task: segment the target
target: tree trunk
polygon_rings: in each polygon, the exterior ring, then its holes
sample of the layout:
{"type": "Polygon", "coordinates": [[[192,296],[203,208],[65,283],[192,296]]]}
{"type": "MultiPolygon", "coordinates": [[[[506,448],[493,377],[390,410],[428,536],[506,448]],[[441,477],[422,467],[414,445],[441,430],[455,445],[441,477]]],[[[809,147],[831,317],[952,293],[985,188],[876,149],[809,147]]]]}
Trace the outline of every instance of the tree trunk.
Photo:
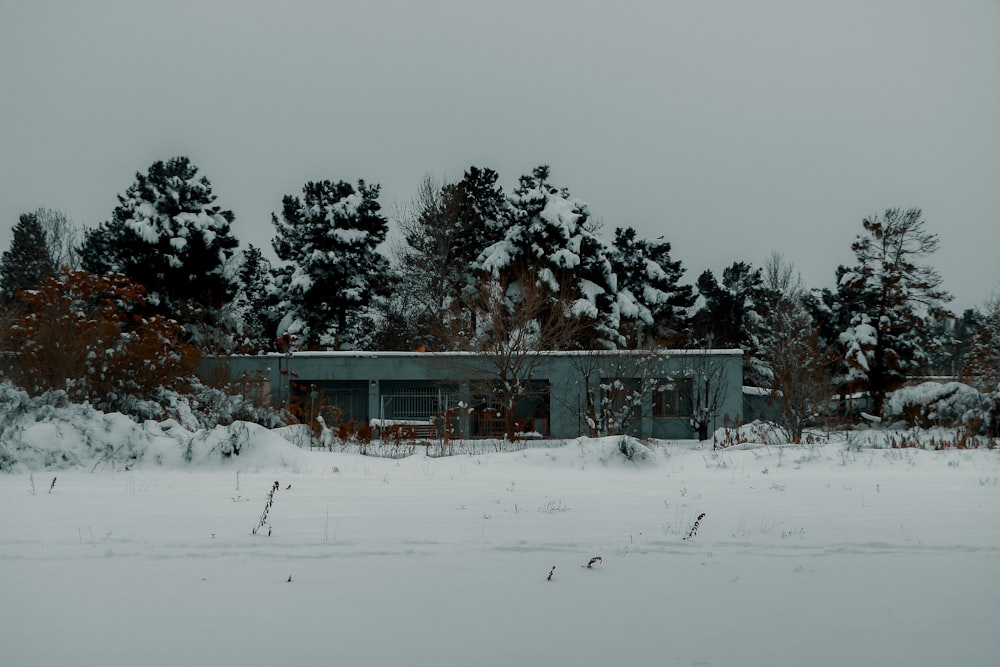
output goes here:
{"type": "Polygon", "coordinates": [[[699,441],[706,441],[708,438],[708,425],[707,420],[698,423],[698,433],[699,441]]]}

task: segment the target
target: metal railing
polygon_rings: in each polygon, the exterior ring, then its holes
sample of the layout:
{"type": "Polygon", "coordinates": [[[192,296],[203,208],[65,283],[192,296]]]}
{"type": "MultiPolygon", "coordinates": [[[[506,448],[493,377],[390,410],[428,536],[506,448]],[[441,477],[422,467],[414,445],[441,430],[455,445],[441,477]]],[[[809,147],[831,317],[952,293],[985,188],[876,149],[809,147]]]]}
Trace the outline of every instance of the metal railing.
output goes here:
{"type": "Polygon", "coordinates": [[[380,420],[403,420],[430,421],[436,416],[445,412],[452,407],[450,393],[438,388],[418,388],[414,389],[403,390],[380,396],[380,420]]]}

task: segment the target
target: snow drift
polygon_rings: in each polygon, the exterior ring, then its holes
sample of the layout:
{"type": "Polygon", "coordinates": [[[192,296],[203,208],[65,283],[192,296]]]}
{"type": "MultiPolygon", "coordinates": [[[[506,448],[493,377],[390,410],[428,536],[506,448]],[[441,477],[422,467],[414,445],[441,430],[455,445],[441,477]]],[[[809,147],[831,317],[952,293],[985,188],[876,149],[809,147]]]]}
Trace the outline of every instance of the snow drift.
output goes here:
{"type": "Polygon", "coordinates": [[[58,470],[73,468],[131,468],[142,463],[169,466],[192,466],[217,465],[235,457],[245,461],[293,465],[301,450],[275,432],[253,423],[238,421],[226,426],[190,430],[173,419],[136,421],[121,413],[104,413],[84,404],[69,403],[63,394],[56,392],[34,397],[8,384],[0,384],[0,471],[11,472],[45,469],[58,470]]]}

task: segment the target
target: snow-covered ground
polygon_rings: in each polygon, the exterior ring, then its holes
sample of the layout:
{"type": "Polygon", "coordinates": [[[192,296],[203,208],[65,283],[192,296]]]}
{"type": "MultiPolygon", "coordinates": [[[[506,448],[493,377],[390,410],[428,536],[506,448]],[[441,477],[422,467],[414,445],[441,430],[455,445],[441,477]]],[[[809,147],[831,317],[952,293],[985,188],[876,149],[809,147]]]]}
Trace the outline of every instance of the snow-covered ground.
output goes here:
{"type": "Polygon", "coordinates": [[[19,469],[0,476],[0,634],[3,665],[164,665],[574,665],[1000,665],[1000,450],[858,450],[841,442],[807,447],[754,447],[716,452],[692,442],[654,444],[647,459],[625,460],[612,440],[582,440],[519,451],[432,458],[419,454],[396,460],[300,449],[265,431],[246,436],[241,455],[196,466],[158,452],[126,468],[122,460],[53,471],[19,469]],[[263,527],[254,534],[275,480],[279,486],[263,527]]]}

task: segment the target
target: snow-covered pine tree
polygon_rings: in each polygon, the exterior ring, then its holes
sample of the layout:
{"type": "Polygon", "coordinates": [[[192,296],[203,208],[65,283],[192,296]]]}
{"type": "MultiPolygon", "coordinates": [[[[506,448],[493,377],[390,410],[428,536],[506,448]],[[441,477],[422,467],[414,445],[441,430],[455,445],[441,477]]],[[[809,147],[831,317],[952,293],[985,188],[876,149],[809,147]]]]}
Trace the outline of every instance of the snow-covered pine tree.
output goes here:
{"type": "Polygon", "coordinates": [[[583,348],[620,348],[626,342],[619,330],[622,314],[633,315],[638,308],[630,295],[619,293],[606,245],[588,228],[589,211],[585,203],[572,197],[565,188],[556,188],[548,182],[549,170],[548,166],[539,166],[529,175],[520,177],[519,185],[509,198],[513,215],[503,239],[488,247],[477,259],[476,266],[487,279],[497,280],[508,294],[516,294],[518,290],[509,288],[519,277],[532,276],[549,294],[553,305],[567,300],[571,306],[565,316],[578,319],[585,324],[573,345],[583,348]]]}
{"type": "Polygon", "coordinates": [[[936,252],[939,245],[937,236],[926,231],[921,209],[891,208],[883,214],[863,221],[865,234],[857,236],[852,246],[858,263],[852,268],[840,271],[836,297],[841,303],[841,310],[850,317],[848,326],[841,331],[839,341],[843,347],[848,379],[852,379],[871,392],[874,413],[880,417],[886,394],[902,384],[908,372],[926,362],[929,349],[942,343],[928,336],[929,323],[952,316],[945,306],[953,297],[941,288],[942,280],[936,269],[916,262],[936,252]]]}
{"type": "Polygon", "coordinates": [[[695,300],[692,286],[678,284],[684,272],[679,260],[675,261],[670,258],[671,245],[661,237],[653,240],[639,239],[634,228],[616,228],[610,256],[619,291],[632,295],[638,307],[636,314],[622,323],[622,333],[626,335],[629,347],[642,347],[652,343],[682,348],[689,340],[689,311],[695,300]]]}
{"type": "Polygon", "coordinates": [[[238,266],[235,277],[235,293],[230,305],[233,328],[236,338],[236,349],[251,354],[275,349],[278,298],[271,264],[259,248],[251,244],[238,254],[238,266]]]}
{"type": "Polygon", "coordinates": [[[755,269],[747,262],[735,262],[724,270],[721,285],[710,269],[705,271],[698,278],[697,287],[703,302],[693,319],[695,334],[700,345],[713,348],[741,348],[744,352],[743,363],[745,380],[752,383],[760,383],[764,379],[760,351],[761,341],[760,337],[762,320],[759,310],[763,304],[764,293],[761,269],[755,269]]]}
{"type": "Polygon", "coordinates": [[[990,392],[1000,390],[1000,351],[986,327],[981,326],[973,331],[968,349],[966,353],[961,374],[963,380],[981,392],[990,392]]]}
{"type": "Polygon", "coordinates": [[[32,289],[40,285],[45,278],[54,276],[58,268],[49,251],[46,234],[36,213],[20,214],[18,223],[13,227],[10,247],[0,258],[0,298],[9,303],[19,291],[32,289]]]}
{"type": "Polygon", "coordinates": [[[210,183],[186,157],[176,157],[153,163],[146,174],[137,173],[135,182],[119,200],[110,220],[86,232],[82,252],[84,268],[93,274],[122,273],[146,288],[148,303],[158,311],[183,323],[202,321],[228,301],[233,290],[224,270],[239,242],[230,232],[234,214],[214,204],[216,198],[210,183]]]}
{"type": "Polygon", "coordinates": [[[373,333],[373,325],[366,316],[366,311],[385,282],[389,267],[387,258],[376,249],[386,238],[388,221],[380,214],[379,185],[368,186],[362,179],[356,188],[345,181],[308,182],[304,185],[302,198],[290,195],[284,196],[281,216],[271,215],[276,231],[272,244],[277,256],[288,264],[278,269],[276,282],[281,298],[279,309],[282,315],[277,334],[295,336],[299,348],[317,348],[349,349],[367,346],[367,337],[373,333]]]}

